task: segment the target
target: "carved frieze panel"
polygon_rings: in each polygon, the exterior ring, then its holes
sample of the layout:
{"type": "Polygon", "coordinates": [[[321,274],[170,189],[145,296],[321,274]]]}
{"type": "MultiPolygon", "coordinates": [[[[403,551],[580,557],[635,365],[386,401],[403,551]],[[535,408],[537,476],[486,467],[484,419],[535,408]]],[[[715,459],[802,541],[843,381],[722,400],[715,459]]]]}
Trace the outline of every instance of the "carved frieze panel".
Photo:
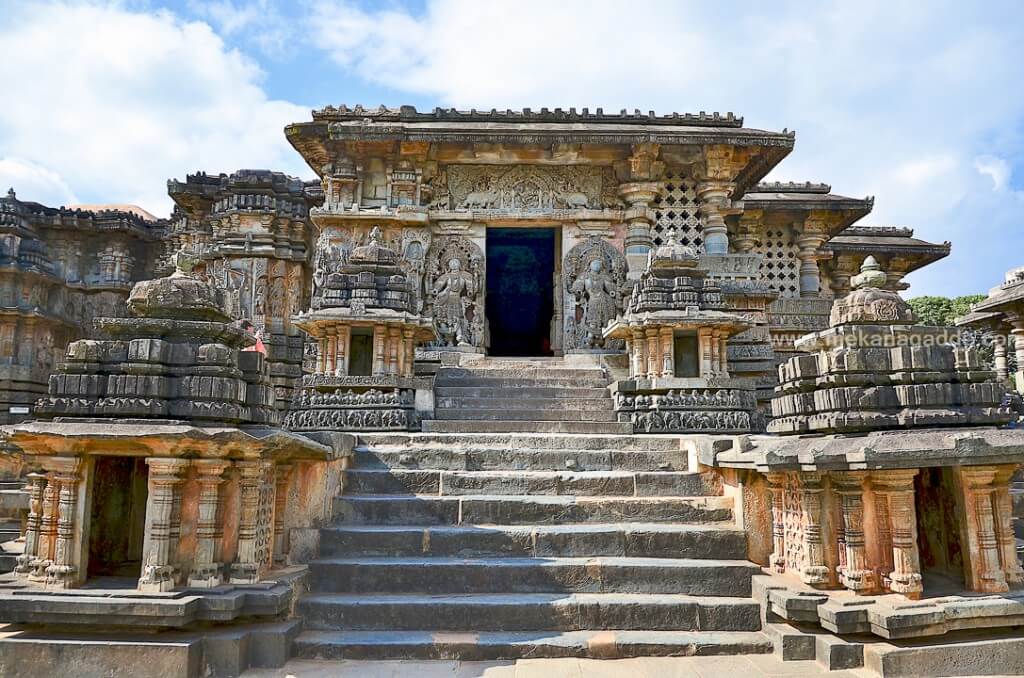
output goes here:
{"type": "Polygon", "coordinates": [[[529,211],[549,211],[561,209],[599,209],[616,204],[614,175],[610,167],[572,166],[542,166],[520,165],[512,166],[454,165],[447,168],[448,205],[436,204],[438,208],[486,210],[529,211]]]}
{"type": "Polygon", "coordinates": [[[623,347],[622,340],[605,340],[602,335],[603,328],[623,310],[628,289],[626,285],[626,260],[622,253],[601,237],[591,237],[569,250],[563,261],[564,299],[564,350],[581,349],[619,349],[623,347]]]}

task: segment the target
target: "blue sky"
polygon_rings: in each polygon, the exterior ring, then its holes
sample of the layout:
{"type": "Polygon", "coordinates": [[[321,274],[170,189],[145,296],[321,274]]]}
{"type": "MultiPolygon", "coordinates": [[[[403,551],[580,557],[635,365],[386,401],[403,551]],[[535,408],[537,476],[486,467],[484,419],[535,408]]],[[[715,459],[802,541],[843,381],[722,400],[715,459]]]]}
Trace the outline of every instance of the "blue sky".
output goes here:
{"type": "Polygon", "coordinates": [[[771,179],[828,181],[839,194],[876,197],[875,212],[861,223],[912,226],[922,239],[953,242],[953,256],[910,277],[911,295],[979,293],[998,283],[1006,269],[1024,264],[1024,23],[1017,3],[913,2],[721,2],[569,0],[366,2],[335,0],[32,2],[0,1],[0,82],[4,83],[4,105],[0,107],[0,184],[13,186],[21,197],[48,203],[135,202],[161,216],[170,210],[164,182],[190,172],[265,167],[309,177],[313,175],[285,142],[281,127],[328,103],[477,107],[596,107],[670,111],[735,111],[752,127],[797,130],[796,150],[771,174],[771,179]]]}

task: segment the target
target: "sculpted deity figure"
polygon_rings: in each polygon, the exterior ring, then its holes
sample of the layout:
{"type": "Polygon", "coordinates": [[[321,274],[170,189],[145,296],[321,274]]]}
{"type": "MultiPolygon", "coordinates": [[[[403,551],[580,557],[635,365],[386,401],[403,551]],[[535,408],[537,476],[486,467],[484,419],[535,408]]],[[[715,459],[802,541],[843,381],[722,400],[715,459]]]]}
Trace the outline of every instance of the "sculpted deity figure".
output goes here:
{"type": "Polygon", "coordinates": [[[476,283],[473,274],[462,270],[461,261],[457,258],[453,258],[448,261],[448,271],[437,279],[433,287],[435,324],[444,343],[449,346],[472,346],[472,340],[469,329],[468,308],[473,302],[476,292],[476,283]]]}
{"type": "Polygon", "coordinates": [[[603,346],[602,330],[607,323],[616,317],[616,312],[619,301],[619,291],[613,279],[604,269],[604,262],[600,259],[593,259],[589,265],[589,269],[573,283],[571,291],[575,297],[577,305],[582,308],[582,315],[579,326],[585,331],[582,341],[584,347],[591,348],[603,346]]]}

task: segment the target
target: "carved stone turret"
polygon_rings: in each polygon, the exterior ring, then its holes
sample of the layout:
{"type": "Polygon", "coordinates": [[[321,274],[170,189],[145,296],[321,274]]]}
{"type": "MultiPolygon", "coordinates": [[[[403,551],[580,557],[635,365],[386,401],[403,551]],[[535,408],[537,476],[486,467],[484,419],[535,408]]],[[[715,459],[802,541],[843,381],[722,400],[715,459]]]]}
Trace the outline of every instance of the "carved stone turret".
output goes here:
{"type": "Polygon", "coordinates": [[[913,311],[897,292],[881,288],[888,278],[873,257],[867,257],[858,275],[852,277],[853,291],[833,304],[829,329],[809,334],[796,342],[796,347],[811,354],[791,359],[779,366],[780,385],[772,405],[773,420],[769,425],[768,432],[783,433],[868,431],[886,428],[1003,424],[1010,420],[1009,412],[1000,408],[1004,390],[991,370],[984,366],[976,348],[957,346],[958,335],[954,329],[916,325],[913,311]]]}
{"type": "Polygon", "coordinates": [[[193,256],[180,253],[175,257],[176,271],[169,276],[136,284],[128,298],[129,318],[99,318],[94,321],[100,340],[86,339],[72,342],[58,371],[50,377],[48,395],[37,403],[36,411],[40,416],[114,417],[192,419],[241,423],[272,423],[278,418],[273,408],[273,396],[263,353],[245,350],[255,344],[255,338],[232,321],[225,308],[223,290],[191,273],[196,261],[193,256]]]}
{"type": "Polygon", "coordinates": [[[751,415],[755,405],[753,385],[728,376],[727,338],[751,326],[742,317],[726,312],[720,288],[707,274],[694,250],[679,243],[671,232],[666,243],[650,252],[647,267],[633,291],[626,314],[603,331],[606,338],[625,340],[630,362],[630,379],[617,381],[612,385],[620,421],[631,421],[636,432],[700,431],[709,432],[749,432],[752,426],[751,415]]]}
{"type": "Polygon", "coordinates": [[[430,319],[415,312],[416,299],[412,286],[401,268],[399,255],[384,243],[380,229],[374,226],[364,244],[353,247],[347,261],[336,270],[323,272],[324,284],[316,299],[317,307],[294,318],[294,323],[316,341],[318,349],[315,374],[304,376],[286,420],[286,426],[293,430],[406,430],[419,425],[415,409],[415,390],[429,389],[429,380],[414,378],[415,346],[435,337],[430,319]]]}

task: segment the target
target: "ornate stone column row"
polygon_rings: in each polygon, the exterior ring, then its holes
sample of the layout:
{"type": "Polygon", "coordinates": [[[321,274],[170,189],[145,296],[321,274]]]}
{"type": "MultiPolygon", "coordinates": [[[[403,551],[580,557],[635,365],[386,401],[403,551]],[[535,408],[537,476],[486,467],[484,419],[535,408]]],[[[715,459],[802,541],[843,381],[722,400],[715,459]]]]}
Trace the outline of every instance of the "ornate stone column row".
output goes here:
{"type": "MultiPolygon", "coordinates": [[[[858,593],[889,591],[916,598],[923,590],[918,541],[915,482],[919,469],[894,469],[873,471],[797,472],[774,472],[765,474],[771,501],[773,548],[768,565],[776,572],[795,571],[804,583],[822,587],[838,585],[858,593]],[[835,572],[830,571],[828,563],[835,562],[835,572]]],[[[1017,555],[1009,486],[1017,465],[954,467],[951,471],[956,479],[961,551],[963,555],[965,582],[969,590],[986,593],[999,593],[1024,582],[1024,573],[1017,555]]]]}
{"type": "MultiPolygon", "coordinates": [[[[389,376],[412,377],[414,373],[415,333],[413,329],[381,325],[373,326],[373,334],[371,364],[372,376],[389,376]]],[[[327,329],[325,335],[318,338],[318,350],[316,368],[316,374],[335,376],[349,376],[352,358],[351,337],[351,328],[347,325],[338,325],[327,329]]]]}
{"type": "Polygon", "coordinates": [[[33,473],[28,476],[30,508],[26,524],[25,549],[17,560],[16,575],[55,588],[70,588],[76,585],[81,574],[77,568],[77,551],[80,544],[81,525],[78,516],[78,507],[81,479],[81,459],[76,457],[39,457],[44,473],[33,473]]]}
{"type": "Polygon", "coordinates": [[[918,469],[910,470],[826,472],[821,471],[770,473],[766,475],[772,504],[773,550],[769,563],[773,570],[780,573],[793,569],[804,583],[824,587],[839,585],[859,593],[887,590],[915,597],[923,590],[917,546],[916,513],[914,499],[914,479],[918,469]],[[869,511],[875,529],[866,535],[865,522],[869,511]],[[828,506],[834,506],[835,521],[826,520],[830,513],[828,506]]]}
{"type": "Polygon", "coordinates": [[[966,573],[969,587],[977,591],[995,593],[1007,591],[1009,586],[1024,583],[1024,572],[1017,557],[1009,483],[1015,469],[1014,465],[967,467],[958,469],[963,501],[964,518],[962,531],[969,548],[969,560],[966,573]]]}
{"type": "MultiPolygon", "coordinates": [[[[236,556],[228,571],[231,583],[256,583],[273,561],[284,561],[286,550],[285,514],[292,466],[259,460],[241,461],[147,457],[148,487],[141,571],[138,586],[140,591],[155,592],[170,590],[186,579],[179,560],[183,489],[191,467],[198,487],[195,528],[195,547],[186,581],[190,587],[207,588],[221,585],[225,581],[223,559],[224,537],[236,530],[225,529],[224,486],[231,472],[237,482],[239,501],[236,556]]],[[[81,457],[37,457],[45,472],[28,474],[30,508],[26,526],[25,549],[17,561],[16,576],[53,588],[72,588],[85,579],[82,549],[83,528],[79,503],[85,462],[81,457]]]]}

